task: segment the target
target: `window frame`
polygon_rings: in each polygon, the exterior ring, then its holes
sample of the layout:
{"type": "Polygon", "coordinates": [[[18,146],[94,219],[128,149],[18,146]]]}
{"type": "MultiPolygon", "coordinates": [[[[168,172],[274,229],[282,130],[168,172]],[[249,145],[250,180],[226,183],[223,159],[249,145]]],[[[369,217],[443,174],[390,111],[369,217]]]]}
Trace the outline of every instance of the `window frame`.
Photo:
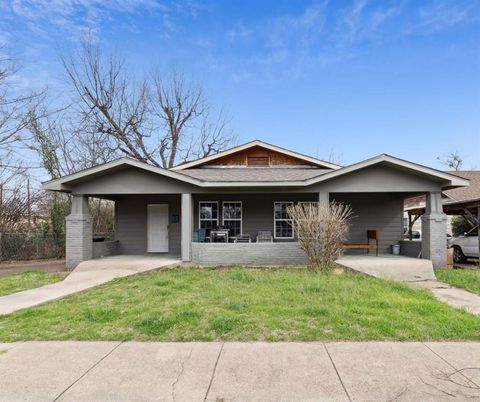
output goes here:
{"type": "Polygon", "coordinates": [[[201,222],[204,221],[216,221],[216,226],[220,225],[219,224],[219,205],[218,201],[199,201],[198,204],[198,228],[201,229],[201,222]],[[202,203],[209,204],[216,204],[217,206],[217,218],[215,219],[202,219],[201,216],[201,205],[202,203]]]}
{"type": "Polygon", "coordinates": [[[290,219],[278,219],[276,218],[275,209],[275,205],[278,204],[288,204],[293,205],[296,203],[293,201],[274,201],[273,216],[274,223],[273,230],[274,239],[280,239],[278,240],[286,239],[290,240],[295,239],[295,230],[293,222],[293,219],[289,218],[290,219]],[[276,222],[279,221],[284,221],[291,222],[292,232],[292,236],[290,237],[278,237],[276,234],[276,222]]]}
{"type": "MultiPolygon", "coordinates": [[[[240,221],[240,237],[243,233],[243,202],[241,201],[236,201],[233,200],[229,201],[222,201],[222,225],[225,226],[225,222],[224,211],[225,210],[224,205],[227,203],[239,203],[240,205],[240,212],[241,216],[240,219],[225,219],[228,221],[240,221]]],[[[237,236],[239,235],[232,235],[233,237],[237,236]]]]}

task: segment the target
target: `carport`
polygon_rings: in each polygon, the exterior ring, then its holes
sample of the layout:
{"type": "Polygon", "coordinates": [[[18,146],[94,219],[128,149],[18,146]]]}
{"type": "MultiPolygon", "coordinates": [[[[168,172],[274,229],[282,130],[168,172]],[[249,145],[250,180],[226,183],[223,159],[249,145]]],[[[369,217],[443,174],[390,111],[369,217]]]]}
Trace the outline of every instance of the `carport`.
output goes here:
{"type": "MultiPolygon", "coordinates": [[[[442,202],[443,212],[447,215],[463,216],[473,227],[479,225],[480,219],[480,171],[458,171],[452,173],[471,182],[468,187],[464,187],[446,190],[442,192],[442,202]]],[[[409,233],[411,234],[413,223],[421,217],[425,212],[424,200],[418,199],[418,207],[414,207],[407,210],[409,218],[409,233]]],[[[479,233],[479,254],[480,252],[480,231],[479,233]]]]}

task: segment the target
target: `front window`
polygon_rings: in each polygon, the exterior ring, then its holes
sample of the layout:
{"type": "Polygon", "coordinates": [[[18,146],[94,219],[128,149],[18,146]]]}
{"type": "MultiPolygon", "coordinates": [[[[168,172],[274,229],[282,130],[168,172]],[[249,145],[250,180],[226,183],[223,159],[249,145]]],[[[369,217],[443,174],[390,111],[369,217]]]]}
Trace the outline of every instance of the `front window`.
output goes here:
{"type": "Polygon", "coordinates": [[[210,231],[215,228],[218,224],[218,202],[205,201],[199,203],[199,227],[206,229],[206,234],[207,238],[210,234],[210,231]]]}
{"type": "Polygon", "coordinates": [[[293,205],[293,202],[274,202],[274,237],[277,239],[294,239],[293,225],[293,221],[288,214],[287,210],[288,206],[293,205]]]}
{"type": "Polygon", "coordinates": [[[223,226],[226,226],[229,230],[229,236],[236,236],[241,235],[242,231],[242,203],[238,201],[227,201],[223,203],[223,226]]]}

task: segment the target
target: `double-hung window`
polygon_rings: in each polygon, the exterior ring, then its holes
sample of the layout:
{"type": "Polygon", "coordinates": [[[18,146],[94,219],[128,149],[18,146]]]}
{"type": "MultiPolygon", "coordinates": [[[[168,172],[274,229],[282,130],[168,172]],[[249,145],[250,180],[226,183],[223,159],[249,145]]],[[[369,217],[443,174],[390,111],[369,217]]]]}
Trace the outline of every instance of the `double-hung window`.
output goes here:
{"type": "Polygon", "coordinates": [[[222,211],[223,217],[223,226],[229,227],[229,236],[237,236],[242,234],[242,202],[238,201],[224,201],[222,211]]]}
{"type": "Polygon", "coordinates": [[[288,214],[287,210],[288,206],[293,205],[293,202],[274,202],[274,237],[277,239],[294,239],[293,221],[288,214]]]}
{"type": "Polygon", "coordinates": [[[206,236],[210,236],[210,231],[218,226],[218,202],[214,201],[200,201],[199,204],[199,227],[206,229],[206,236]]]}

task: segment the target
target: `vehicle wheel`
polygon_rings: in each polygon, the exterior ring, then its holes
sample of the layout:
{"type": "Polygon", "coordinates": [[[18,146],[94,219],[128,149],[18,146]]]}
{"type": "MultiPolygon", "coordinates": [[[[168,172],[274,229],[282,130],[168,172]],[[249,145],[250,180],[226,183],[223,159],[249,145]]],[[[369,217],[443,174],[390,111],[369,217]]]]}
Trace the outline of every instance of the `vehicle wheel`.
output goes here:
{"type": "Polygon", "coordinates": [[[454,247],[454,256],[453,254],[454,262],[457,263],[462,263],[466,261],[466,258],[462,251],[460,247],[454,247]]]}

